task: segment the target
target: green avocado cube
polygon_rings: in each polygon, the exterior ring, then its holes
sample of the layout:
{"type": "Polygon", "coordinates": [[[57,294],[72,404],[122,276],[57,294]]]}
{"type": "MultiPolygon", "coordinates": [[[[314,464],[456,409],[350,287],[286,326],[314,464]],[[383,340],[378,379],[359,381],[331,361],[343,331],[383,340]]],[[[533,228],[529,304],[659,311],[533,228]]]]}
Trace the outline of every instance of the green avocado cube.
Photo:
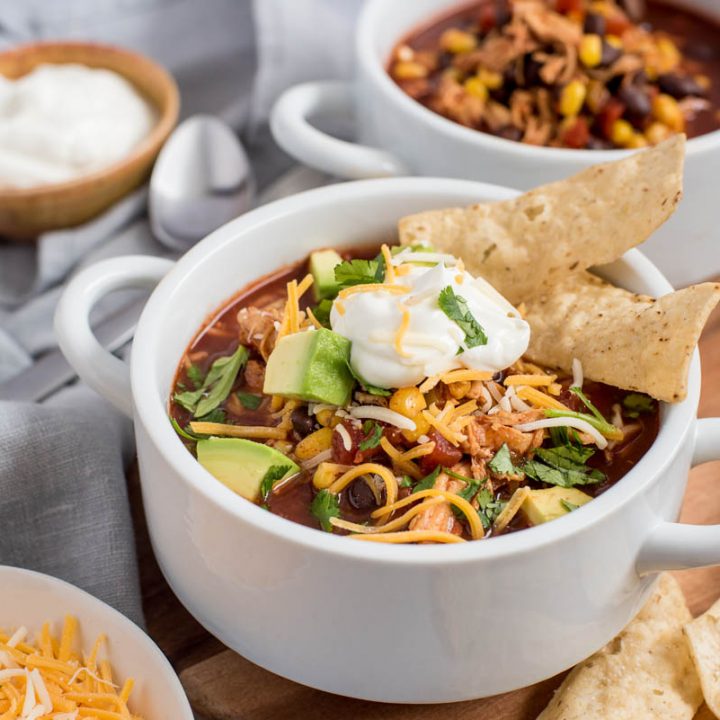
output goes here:
{"type": "Polygon", "coordinates": [[[531,525],[537,525],[554,520],[569,513],[573,508],[581,506],[592,500],[591,496],[575,488],[552,487],[547,489],[532,490],[521,506],[521,511],[531,525]]]}
{"type": "Polygon", "coordinates": [[[335,250],[329,249],[317,251],[311,253],[309,263],[309,268],[314,280],[313,285],[313,290],[316,302],[326,298],[334,298],[338,291],[338,284],[335,277],[335,267],[343,261],[341,257],[335,250]]]}
{"type": "Polygon", "coordinates": [[[354,379],[349,369],[349,363],[351,342],[346,338],[327,329],[323,328],[286,335],[278,341],[267,362],[263,391],[267,395],[278,395],[289,398],[342,406],[348,403],[354,383],[354,379]]]}
{"type": "Polygon", "coordinates": [[[270,469],[275,467],[275,481],[300,471],[299,466],[278,450],[258,442],[244,439],[211,437],[197,441],[197,458],[201,465],[217,479],[233,491],[251,501],[257,501],[260,495],[261,483],[270,469]],[[281,470],[286,467],[287,471],[282,474],[281,470]]]}

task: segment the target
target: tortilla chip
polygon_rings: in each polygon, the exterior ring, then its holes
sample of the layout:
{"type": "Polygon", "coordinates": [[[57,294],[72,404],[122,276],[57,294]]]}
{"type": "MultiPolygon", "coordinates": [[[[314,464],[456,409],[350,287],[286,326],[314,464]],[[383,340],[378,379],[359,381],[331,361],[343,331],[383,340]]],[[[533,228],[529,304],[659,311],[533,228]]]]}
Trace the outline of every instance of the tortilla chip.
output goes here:
{"type": "Polygon", "coordinates": [[[612,163],[591,167],[568,179],[537,188],[515,199],[463,208],[424,212],[403,218],[398,224],[401,244],[429,243],[439,250],[461,257],[470,272],[485,278],[510,301],[516,305],[571,272],[610,262],[620,257],[627,250],[641,243],[673,214],[682,194],[682,176],[685,136],[677,135],[660,145],[612,163]]]}
{"type": "Polygon", "coordinates": [[[691,617],[679,585],[669,574],[663,574],[652,597],[634,620],[609,644],[573,669],[537,720],[585,720],[589,718],[621,720],[691,720],[702,701],[702,693],[681,628],[691,617]]]}
{"type": "Polygon", "coordinates": [[[634,294],[611,285],[588,273],[570,275],[549,292],[526,302],[526,319],[531,327],[531,338],[527,356],[534,362],[570,372],[573,358],[581,360],[585,377],[624,389],[646,393],[659,400],[677,403],[686,396],[689,364],[707,318],[720,299],[720,285],[713,283],[695,285],[657,299],[634,294]]]}
{"type": "Polygon", "coordinates": [[[720,601],[717,601],[708,611],[685,626],[684,631],[689,645],[690,651],[700,682],[704,698],[707,705],[716,717],[720,717],[720,601]]]}

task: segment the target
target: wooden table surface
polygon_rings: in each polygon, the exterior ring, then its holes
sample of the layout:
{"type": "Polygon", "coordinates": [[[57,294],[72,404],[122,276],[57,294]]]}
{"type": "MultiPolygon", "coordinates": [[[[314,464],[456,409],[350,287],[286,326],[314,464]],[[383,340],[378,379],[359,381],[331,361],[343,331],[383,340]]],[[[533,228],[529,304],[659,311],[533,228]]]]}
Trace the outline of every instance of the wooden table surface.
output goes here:
{"type": "MultiPolygon", "coordinates": [[[[152,552],[144,520],[137,471],[132,471],[129,477],[129,489],[136,533],[144,608],[148,631],[180,673],[222,652],[225,647],[204,630],[183,607],[165,582],[152,552]]],[[[237,657],[233,662],[235,673],[244,672],[245,680],[255,686],[258,693],[254,701],[236,711],[225,709],[214,714],[219,718],[270,719],[305,717],[306,702],[312,702],[316,711],[312,717],[341,717],[365,718],[386,717],[416,719],[449,717],[435,706],[425,706],[427,710],[406,706],[383,706],[339,698],[307,689],[273,676],[237,657]],[[280,707],[268,701],[268,696],[282,694],[290,703],[280,707]],[[391,713],[379,710],[384,707],[398,707],[391,713]]],[[[720,416],[720,308],[710,318],[700,343],[703,375],[703,386],[699,417],[720,416]]],[[[693,470],[682,519],[698,522],[720,522],[720,492],[714,488],[720,480],[720,463],[712,463],[693,470]],[[708,496],[716,498],[716,502],[707,503],[708,496]]],[[[502,712],[509,704],[504,696],[483,703],[481,716],[472,710],[472,702],[454,705],[453,718],[533,718],[546,702],[558,681],[554,679],[516,694],[512,704],[518,711],[513,714],[502,712]]],[[[696,614],[705,610],[720,594],[720,567],[711,569],[685,571],[677,574],[689,598],[692,612],[696,614]]],[[[713,717],[703,708],[697,718],[713,717]]]]}

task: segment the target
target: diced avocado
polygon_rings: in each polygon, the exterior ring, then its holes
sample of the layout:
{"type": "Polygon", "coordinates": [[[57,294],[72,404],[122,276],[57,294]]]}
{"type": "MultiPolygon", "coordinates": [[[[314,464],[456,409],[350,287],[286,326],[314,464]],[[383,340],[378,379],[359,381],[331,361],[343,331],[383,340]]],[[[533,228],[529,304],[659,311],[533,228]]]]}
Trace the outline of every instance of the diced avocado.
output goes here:
{"type": "Polygon", "coordinates": [[[554,520],[568,513],[575,507],[581,506],[592,500],[591,496],[575,488],[552,487],[547,489],[532,490],[521,507],[521,511],[533,526],[554,520]]]}
{"type": "Polygon", "coordinates": [[[335,267],[343,261],[341,257],[335,250],[329,249],[317,251],[311,253],[309,263],[309,268],[314,280],[313,288],[315,300],[319,301],[324,298],[332,298],[337,294],[338,288],[338,284],[335,277],[335,267]]]}
{"type": "Polygon", "coordinates": [[[277,343],[267,362],[263,391],[267,395],[275,395],[312,402],[326,403],[340,406],[348,403],[354,380],[348,366],[351,344],[349,340],[327,329],[323,328],[284,336],[277,343]]]}
{"type": "Polygon", "coordinates": [[[271,467],[287,467],[287,471],[275,479],[281,478],[299,471],[299,466],[282,453],[275,449],[263,444],[249,440],[236,438],[222,438],[213,437],[197,441],[197,456],[199,463],[217,479],[238,494],[252,501],[258,500],[263,479],[271,467]]]}

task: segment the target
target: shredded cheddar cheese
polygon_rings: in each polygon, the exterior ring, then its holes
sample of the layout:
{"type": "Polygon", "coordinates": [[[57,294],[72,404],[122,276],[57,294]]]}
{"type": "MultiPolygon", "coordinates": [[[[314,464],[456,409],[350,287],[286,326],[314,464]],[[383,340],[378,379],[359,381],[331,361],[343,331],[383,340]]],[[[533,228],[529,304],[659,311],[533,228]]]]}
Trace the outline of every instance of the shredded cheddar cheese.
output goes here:
{"type": "Polygon", "coordinates": [[[308,318],[313,326],[317,329],[322,329],[323,325],[318,321],[311,308],[307,307],[306,311],[308,318]]]}
{"type": "Polygon", "coordinates": [[[395,351],[402,357],[411,357],[410,353],[404,350],[402,345],[403,339],[408,330],[410,322],[410,311],[400,302],[399,307],[402,314],[402,318],[400,326],[395,336],[394,343],[395,351]]]}
{"type": "Polygon", "coordinates": [[[338,300],[336,300],[334,304],[334,306],[340,316],[344,316],[346,311],[344,304],[342,303],[338,300]]]}
{"type": "Polygon", "coordinates": [[[364,463],[350,469],[345,472],[330,485],[328,489],[331,493],[336,494],[340,492],[356,478],[366,474],[374,474],[379,476],[383,480],[386,490],[386,504],[389,505],[395,502],[397,497],[398,489],[397,481],[394,475],[387,467],[374,463],[364,463]]]}
{"type": "Polygon", "coordinates": [[[358,540],[395,544],[402,543],[430,542],[435,543],[462,543],[466,541],[459,536],[447,532],[428,530],[413,530],[382,534],[353,534],[348,537],[358,540]]]}
{"type": "Polygon", "coordinates": [[[507,504],[497,517],[493,526],[493,530],[496,534],[502,532],[512,520],[520,509],[525,500],[530,494],[530,487],[524,486],[516,489],[507,504]]]}
{"type": "Polygon", "coordinates": [[[417,480],[422,478],[423,474],[415,464],[409,460],[403,457],[403,454],[393,446],[387,438],[383,436],[380,440],[380,445],[382,448],[391,459],[395,468],[404,473],[417,480]]]}
{"type": "Polygon", "coordinates": [[[546,408],[552,408],[562,410],[569,410],[569,408],[559,401],[552,397],[532,387],[526,386],[520,386],[517,390],[517,396],[529,402],[537,407],[546,408]]]}
{"type": "Polygon", "coordinates": [[[444,498],[436,497],[414,506],[401,516],[388,522],[383,525],[364,525],[348,521],[338,518],[330,518],[330,523],[336,526],[357,533],[383,533],[396,531],[407,526],[412,519],[414,517],[430,507],[438,504],[444,502],[444,498]]]}
{"type": "Polygon", "coordinates": [[[312,286],[314,280],[312,274],[308,273],[303,279],[297,286],[297,296],[298,300],[302,297],[307,290],[312,286]]]}
{"type": "Polygon", "coordinates": [[[518,374],[516,375],[510,375],[504,379],[504,383],[505,387],[522,385],[532,387],[550,386],[556,379],[556,375],[536,374],[518,374]]]}
{"type": "Polygon", "coordinates": [[[403,294],[408,293],[412,290],[409,286],[401,285],[388,285],[371,283],[369,284],[360,284],[345,288],[338,293],[338,298],[344,299],[351,295],[364,292],[376,292],[380,291],[389,292],[395,294],[403,294]]]}
{"type": "Polygon", "coordinates": [[[439,380],[445,384],[450,384],[456,382],[471,381],[486,381],[492,379],[492,373],[486,371],[467,369],[459,369],[443,373],[438,376],[439,380]]]}
{"type": "Polygon", "coordinates": [[[98,720],[140,720],[127,707],[134,684],[133,678],[127,679],[119,693],[112,681],[112,670],[107,659],[100,660],[101,676],[97,674],[98,654],[106,639],[101,635],[84,661],[75,648],[78,631],[77,618],[66,616],[61,636],[58,640],[51,635],[48,622],[43,625],[36,644],[22,642],[0,633],[0,699],[0,719],[5,720],[26,720],[44,718],[59,720],[73,720],[77,718],[94,718],[98,720]]]}
{"type": "Polygon", "coordinates": [[[381,247],[381,251],[385,264],[385,282],[393,285],[396,281],[395,269],[392,260],[392,256],[388,246],[384,243],[381,247]]]}
{"type": "Polygon", "coordinates": [[[254,439],[285,439],[287,433],[287,429],[282,427],[229,425],[221,423],[195,421],[190,423],[191,429],[195,434],[254,439]]]}
{"type": "Polygon", "coordinates": [[[428,410],[423,410],[422,415],[428,422],[434,428],[447,440],[456,446],[464,439],[463,435],[451,429],[446,422],[445,423],[441,417],[436,417],[428,410]]]}

